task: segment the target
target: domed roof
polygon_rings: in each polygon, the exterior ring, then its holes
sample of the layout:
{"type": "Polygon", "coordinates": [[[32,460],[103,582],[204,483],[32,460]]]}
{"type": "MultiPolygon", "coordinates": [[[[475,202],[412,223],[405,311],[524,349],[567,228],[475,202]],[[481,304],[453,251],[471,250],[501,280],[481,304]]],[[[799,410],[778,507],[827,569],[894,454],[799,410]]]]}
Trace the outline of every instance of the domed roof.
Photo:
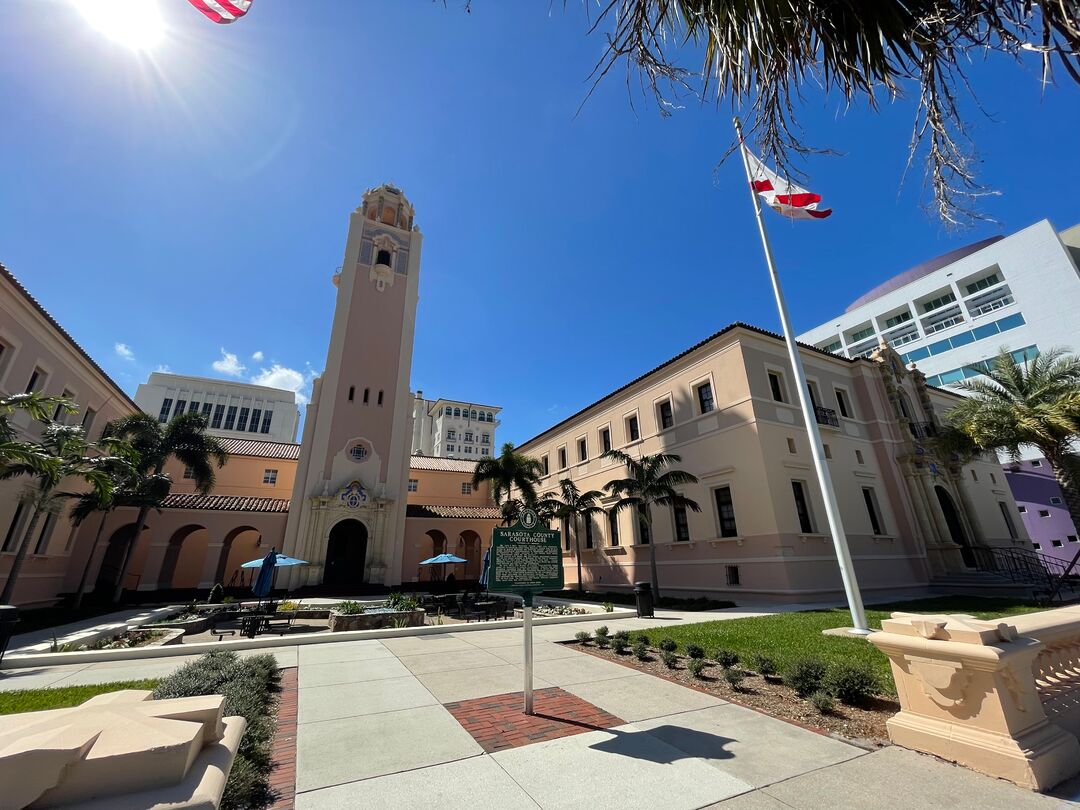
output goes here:
{"type": "Polygon", "coordinates": [[[846,308],[844,312],[850,312],[885,295],[905,285],[915,281],[1003,239],[1001,235],[982,240],[948,252],[913,267],[880,284],[858,298],[846,308]]]}

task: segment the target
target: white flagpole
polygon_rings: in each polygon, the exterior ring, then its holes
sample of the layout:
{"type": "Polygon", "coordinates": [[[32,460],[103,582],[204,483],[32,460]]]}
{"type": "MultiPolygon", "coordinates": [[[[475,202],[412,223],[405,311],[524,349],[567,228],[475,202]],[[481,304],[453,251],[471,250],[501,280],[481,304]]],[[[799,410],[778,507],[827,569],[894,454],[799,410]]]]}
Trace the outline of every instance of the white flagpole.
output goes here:
{"type": "Polygon", "coordinates": [[[760,235],[798,393],[803,417],[810,437],[813,461],[824,499],[826,513],[842,578],[855,633],[861,635],[870,633],[831,477],[825,457],[823,445],[815,413],[811,403],[804,369],[794,336],[780,282],[776,269],[758,196],[753,187],[753,179],[743,140],[740,120],[736,117],[734,122],[760,235]]]}

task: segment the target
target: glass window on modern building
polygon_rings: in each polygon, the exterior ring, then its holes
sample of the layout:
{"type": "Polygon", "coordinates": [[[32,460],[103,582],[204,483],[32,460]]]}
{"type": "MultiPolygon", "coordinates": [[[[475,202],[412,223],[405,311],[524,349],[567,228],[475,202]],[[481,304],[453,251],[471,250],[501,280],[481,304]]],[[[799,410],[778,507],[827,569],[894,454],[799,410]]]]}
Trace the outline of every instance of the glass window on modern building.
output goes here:
{"type": "Polygon", "coordinates": [[[261,429],[261,434],[268,434],[270,430],[273,412],[269,410],[264,411],[261,429]]]}
{"type": "Polygon", "coordinates": [[[257,433],[259,429],[259,424],[261,416],[261,409],[255,409],[251,410],[250,424],[247,432],[257,433]]]}
{"type": "Polygon", "coordinates": [[[250,411],[248,407],[240,407],[236,428],[237,431],[245,431],[247,427],[247,424],[250,411]]]}
{"type": "Polygon", "coordinates": [[[216,429],[221,427],[225,411],[225,406],[220,404],[214,407],[213,416],[210,427],[216,429]]]}
{"type": "Polygon", "coordinates": [[[167,423],[172,407],[174,401],[170,398],[164,398],[159,413],[159,423],[167,423]]]}
{"type": "Polygon", "coordinates": [[[230,430],[234,429],[235,421],[238,409],[237,406],[228,406],[226,413],[224,424],[224,430],[230,430]]]}

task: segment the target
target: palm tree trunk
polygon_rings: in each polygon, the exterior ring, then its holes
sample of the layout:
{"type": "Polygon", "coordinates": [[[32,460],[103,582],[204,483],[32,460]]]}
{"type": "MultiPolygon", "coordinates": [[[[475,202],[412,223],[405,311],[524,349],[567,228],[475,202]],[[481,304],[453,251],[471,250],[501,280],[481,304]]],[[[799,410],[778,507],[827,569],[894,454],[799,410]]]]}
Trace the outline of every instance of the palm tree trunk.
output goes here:
{"type": "Polygon", "coordinates": [[[139,511],[135,526],[134,535],[127,541],[123,558],[112,598],[114,604],[118,603],[122,597],[124,579],[135,548],[143,530],[150,510],[150,506],[142,506],[139,511]]]}
{"type": "Polygon", "coordinates": [[[654,600],[658,600],[660,597],[655,544],[655,537],[652,532],[651,525],[651,506],[647,506],[642,517],[649,530],[649,543],[650,565],[651,582],[654,600]]]}
{"type": "Polygon", "coordinates": [[[1080,487],[1077,480],[1077,471],[1073,465],[1073,459],[1060,457],[1055,454],[1044,454],[1062,491],[1065,504],[1075,527],[1080,531],[1080,487]]]}
{"type": "Polygon", "coordinates": [[[574,520],[574,532],[575,550],[577,577],[577,584],[578,590],[584,594],[585,590],[582,578],[582,568],[581,557],[580,536],[577,530],[577,518],[575,515],[574,520]]]}
{"type": "Polygon", "coordinates": [[[103,511],[101,520],[83,570],[78,588],[73,601],[72,607],[77,610],[80,607],[85,591],[90,569],[93,563],[94,555],[102,535],[108,515],[108,511],[103,511]]]}
{"type": "Polygon", "coordinates": [[[36,508],[26,529],[4,586],[3,590],[0,594],[0,604],[10,604],[18,577],[25,559],[33,533],[37,525],[42,512],[41,508],[36,508]]]}

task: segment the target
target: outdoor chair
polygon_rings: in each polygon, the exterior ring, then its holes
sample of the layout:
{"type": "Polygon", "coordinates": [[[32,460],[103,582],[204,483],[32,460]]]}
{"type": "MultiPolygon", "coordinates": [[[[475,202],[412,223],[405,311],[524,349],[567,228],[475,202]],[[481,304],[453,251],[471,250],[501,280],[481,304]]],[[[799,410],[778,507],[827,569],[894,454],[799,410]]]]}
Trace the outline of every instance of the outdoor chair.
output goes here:
{"type": "Polygon", "coordinates": [[[216,637],[220,642],[227,635],[235,636],[237,632],[236,628],[220,630],[219,625],[227,621],[235,620],[237,612],[226,609],[214,611],[210,617],[210,622],[209,631],[211,635],[216,637]]]}

